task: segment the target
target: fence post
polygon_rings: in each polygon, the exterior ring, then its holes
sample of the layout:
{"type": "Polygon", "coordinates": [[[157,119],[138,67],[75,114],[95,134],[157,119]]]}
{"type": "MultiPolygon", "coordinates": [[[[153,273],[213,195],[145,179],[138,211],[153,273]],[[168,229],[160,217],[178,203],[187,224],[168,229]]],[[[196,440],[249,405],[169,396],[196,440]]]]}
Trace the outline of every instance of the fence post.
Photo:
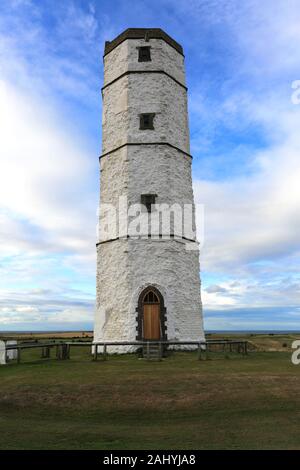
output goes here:
{"type": "Polygon", "coordinates": [[[150,344],[148,340],[147,343],[147,360],[150,360],[150,344]]]}
{"type": "Polygon", "coordinates": [[[162,358],[162,345],[160,341],[158,345],[159,347],[159,360],[163,359],[162,358]]]}
{"type": "Polygon", "coordinates": [[[92,358],[96,361],[97,361],[98,355],[98,345],[94,345],[94,358],[92,358]]]}
{"type": "Polygon", "coordinates": [[[198,360],[202,360],[202,352],[201,343],[199,343],[198,350],[198,360]]]}
{"type": "Polygon", "coordinates": [[[229,357],[228,352],[229,352],[228,349],[228,343],[225,343],[224,346],[224,357],[227,358],[229,357]]]}
{"type": "Polygon", "coordinates": [[[57,346],[57,359],[60,360],[66,360],[68,357],[68,351],[67,344],[62,343],[58,345],[57,346]]]}
{"type": "Polygon", "coordinates": [[[63,358],[64,360],[68,359],[68,346],[67,344],[63,344],[63,358]]]}
{"type": "Polygon", "coordinates": [[[107,360],[107,346],[108,345],[104,344],[103,351],[103,360],[107,360]]]}
{"type": "Polygon", "coordinates": [[[51,347],[47,346],[42,348],[42,352],[41,357],[44,358],[49,358],[50,356],[50,348],[51,347]]]}
{"type": "Polygon", "coordinates": [[[17,363],[19,364],[21,361],[21,349],[19,346],[17,349],[17,363]]]}

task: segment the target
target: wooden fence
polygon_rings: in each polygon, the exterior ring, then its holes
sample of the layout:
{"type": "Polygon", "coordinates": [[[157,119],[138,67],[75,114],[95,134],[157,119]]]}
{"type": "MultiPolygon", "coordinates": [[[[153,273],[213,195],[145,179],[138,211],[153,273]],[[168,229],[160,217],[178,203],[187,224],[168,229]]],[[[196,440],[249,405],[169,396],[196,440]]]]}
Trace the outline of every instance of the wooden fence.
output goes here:
{"type": "Polygon", "coordinates": [[[52,349],[56,350],[56,359],[61,360],[66,360],[71,358],[71,347],[90,347],[93,360],[97,361],[99,355],[105,361],[109,354],[109,348],[113,346],[133,346],[139,348],[148,348],[152,345],[157,345],[162,350],[164,349],[168,351],[170,346],[172,351],[176,351],[175,346],[194,346],[198,352],[197,356],[198,360],[208,360],[210,352],[222,352],[225,356],[229,353],[237,353],[247,355],[248,353],[247,341],[235,340],[206,340],[205,342],[201,341],[191,341],[187,342],[175,341],[141,341],[129,342],[125,341],[119,342],[76,342],[67,341],[38,343],[22,343],[15,345],[8,345],[5,351],[13,350],[17,350],[17,363],[21,363],[21,352],[28,349],[41,348],[41,358],[50,358],[52,349]],[[102,352],[98,351],[101,346],[102,352]]]}

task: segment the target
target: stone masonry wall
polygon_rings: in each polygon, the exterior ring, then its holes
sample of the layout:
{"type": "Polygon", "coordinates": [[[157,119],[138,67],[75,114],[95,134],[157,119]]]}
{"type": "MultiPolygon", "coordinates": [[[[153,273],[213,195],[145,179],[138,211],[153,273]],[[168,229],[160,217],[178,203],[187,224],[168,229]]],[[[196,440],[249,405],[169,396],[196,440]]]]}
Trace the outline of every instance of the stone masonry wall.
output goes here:
{"type": "Polygon", "coordinates": [[[103,118],[102,122],[103,142],[102,152],[105,153],[128,142],[168,142],[189,154],[189,132],[187,114],[187,98],[185,89],[168,77],[160,74],[132,74],[121,78],[103,90],[103,118]],[[142,113],[155,113],[154,124],[154,130],[140,130],[139,115],[142,113]]]}
{"type": "Polygon", "coordinates": [[[98,245],[98,259],[97,270],[98,274],[97,309],[99,318],[98,325],[103,325],[95,333],[95,341],[135,341],[137,332],[136,311],[139,295],[146,286],[153,285],[157,287],[163,295],[167,312],[167,339],[175,341],[203,340],[202,316],[199,277],[199,252],[194,250],[188,251],[184,242],[175,240],[119,240],[98,245]]]}
{"type": "MultiPolygon", "coordinates": [[[[153,193],[157,194],[156,204],[193,204],[193,197],[190,153],[186,89],[168,76],[160,73],[128,74],[119,79],[120,75],[128,71],[162,70],[185,85],[184,57],[162,39],[129,39],[120,44],[104,57],[104,85],[111,84],[103,89],[103,155],[100,161],[101,174],[100,203],[111,203],[117,208],[120,196],[126,196],[129,204],[141,203],[141,194],[153,193]],[[154,130],[139,130],[139,113],[155,113],[154,130]],[[138,46],[151,46],[151,62],[138,62],[138,46]]],[[[167,336],[169,340],[204,340],[200,289],[198,244],[173,238],[166,240],[160,238],[156,240],[140,237],[135,239],[124,238],[106,241],[97,245],[97,291],[94,341],[135,341],[137,332],[136,310],[139,296],[143,289],[150,285],[157,287],[163,296],[167,313],[167,336]],[[189,250],[190,245],[195,249],[189,250]]],[[[124,352],[135,348],[114,348],[114,352],[124,352]]],[[[195,231],[195,220],[192,227],[195,231]]]]}
{"type": "Polygon", "coordinates": [[[185,86],[184,57],[168,44],[159,39],[151,39],[147,42],[142,39],[131,39],[123,42],[104,57],[104,86],[117,78],[124,73],[130,70],[162,70],[169,74],[185,86]],[[138,52],[137,48],[143,46],[151,46],[151,62],[138,62],[138,52]]]}

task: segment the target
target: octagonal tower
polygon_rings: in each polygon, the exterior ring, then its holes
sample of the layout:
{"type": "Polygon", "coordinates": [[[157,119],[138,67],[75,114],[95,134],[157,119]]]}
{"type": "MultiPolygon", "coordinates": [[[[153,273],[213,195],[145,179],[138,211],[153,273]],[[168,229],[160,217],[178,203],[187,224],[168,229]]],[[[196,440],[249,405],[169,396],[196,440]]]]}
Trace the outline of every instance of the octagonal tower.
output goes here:
{"type": "MultiPolygon", "coordinates": [[[[97,290],[94,341],[113,341],[158,340],[181,341],[204,340],[200,291],[199,254],[195,231],[194,201],[193,197],[187,104],[187,89],[185,83],[184,57],[182,47],[161,29],[135,29],[128,29],[112,41],[105,43],[102,130],[103,145],[100,160],[101,171],[99,224],[100,232],[97,248],[97,290]],[[174,221],[179,213],[191,215],[191,222],[188,229],[174,221]],[[147,224],[132,223],[134,210],[141,204],[140,218],[148,218],[147,224]],[[117,227],[105,220],[110,207],[115,208],[117,216],[117,227]],[[170,213],[169,233],[159,217],[170,213]],[[120,217],[121,208],[126,206],[127,221],[120,217]],[[159,218],[155,231],[151,223],[159,218]],[[136,229],[134,235],[130,229],[130,223],[136,229]]],[[[127,347],[117,347],[115,351],[122,352],[134,349],[127,347]]]]}

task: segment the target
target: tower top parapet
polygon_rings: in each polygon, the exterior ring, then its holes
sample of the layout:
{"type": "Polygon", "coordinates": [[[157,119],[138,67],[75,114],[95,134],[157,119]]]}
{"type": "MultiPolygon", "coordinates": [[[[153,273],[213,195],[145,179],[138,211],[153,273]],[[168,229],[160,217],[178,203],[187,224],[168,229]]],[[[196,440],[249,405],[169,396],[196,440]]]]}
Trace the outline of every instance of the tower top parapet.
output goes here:
{"type": "Polygon", "coordinates": [[[147,41],[150,39],[162,39],[181,54],[183,55],[183,47],[160,28],[128,28],[115,38],[111,41],[105,41],[104,57],[106,55],[124,41],[130,39],[144,39],[147,41]]]}

